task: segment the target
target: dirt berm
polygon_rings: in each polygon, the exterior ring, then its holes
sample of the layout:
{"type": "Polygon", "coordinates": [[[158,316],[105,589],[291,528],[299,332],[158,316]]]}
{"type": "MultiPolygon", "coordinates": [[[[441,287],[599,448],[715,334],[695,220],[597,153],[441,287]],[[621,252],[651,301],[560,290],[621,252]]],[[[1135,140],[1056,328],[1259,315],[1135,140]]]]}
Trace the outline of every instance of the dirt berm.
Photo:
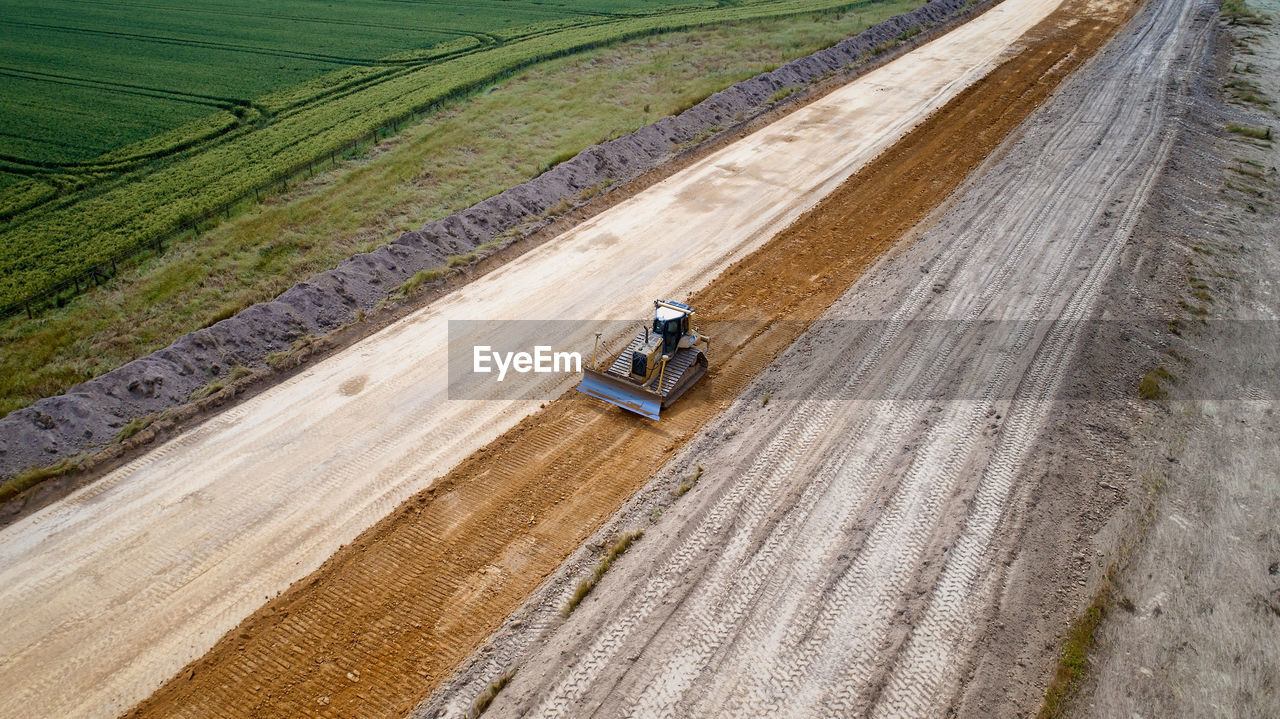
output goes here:
{"type": "Polygon", "coordinates": [[[1025,36],[1014,55],[849,180],[802,219],[690,298],[716,342],[715,370],[657,425],[594,402],[565,398],[553,402],[468,459],[242,623],[130,713],[132,717],[402,716],[444,680],[540,583],[672,455],[857,279],[872,262],[929,214],[1065,77],[1104,43],[1125,18],[1099,18],[1084,1],[1071,0],[1025,36]]]}
{"type": "MultiPolygon", "coordinates": [[[[11,477],[25,470],[89,453],[111,443],[128,422],[188,403],[191,393],[238,366],[260,368],[269,353],[285,351],[300,338],[327,334],[376,309],[400,284],[420,270],[443,267],[450,255],[465,254],[499,236],[529,236],[554,220],[547,215],[582,204],[605,184],[616,189],[688,150],[690,145],[710,142],[776,107],[779,91],[804,88],[836,72],[850,78],[887,56],[905,50],[926,35],[923,29],[953,24],[990,3],[967,0],[933,0],[920,8],[887,20],[833,46],[717,92],[690,109],[583,152],[534,179],[400,237],[370,253],[358,255],[291,288],[272,301],[251,306],[232,317],[179,338],[168,347],[0,419],[0,477],[11,477]]],[[[793,93],[785,102],[794,102],[805,93],[793,93]]]]}

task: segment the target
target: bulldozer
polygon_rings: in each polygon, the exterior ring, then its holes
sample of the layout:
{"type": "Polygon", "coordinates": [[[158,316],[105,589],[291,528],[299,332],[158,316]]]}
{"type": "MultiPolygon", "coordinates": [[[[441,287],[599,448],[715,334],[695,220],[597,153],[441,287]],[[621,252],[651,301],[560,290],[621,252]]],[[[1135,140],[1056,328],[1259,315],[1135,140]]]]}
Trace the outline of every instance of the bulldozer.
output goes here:
{"type": "Polygon", "coordinates": [[[710,339],[690,325],[695,312],[688,304],[655,299],[653,325],[644,327],[605,371],[597,369],[595,354],[599,347],[600,332],[596,334],[596,349],[593,353],[591,366],[584,368],[583,377],[577,390],[653,420],[659,420],[661,409],[666,408],[693,386],[707,371],[710,339]]]}

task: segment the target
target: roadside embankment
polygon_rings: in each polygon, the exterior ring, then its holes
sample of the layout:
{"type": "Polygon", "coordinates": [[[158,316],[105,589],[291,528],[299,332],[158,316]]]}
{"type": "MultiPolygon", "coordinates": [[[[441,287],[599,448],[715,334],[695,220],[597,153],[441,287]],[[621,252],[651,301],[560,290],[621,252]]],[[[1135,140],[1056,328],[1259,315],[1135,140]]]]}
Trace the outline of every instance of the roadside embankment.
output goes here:
{"type": "MultiPolygon", "coordinates": [[[[1127,266],[1134,281],[1115,289],[1116,307],[1136,307],[1167,318],[1167,331],[1155,341],[1142,370],[1142,407],[1109,452],[1134,474],[1125,514],[1099,558],[1110,579],[1096,591],[1094,621],[1065,646],[1061,680],[1041,717],[1280,717],[1280,467],[1280,423],[1276,413],[1280,390],[1280,307],[1275,281],[1280,275],[1280,152],[1275,137],[1280,127],[1280,5],[1272,0],[1221,3],[1216,56],[1200,70],[1186,121],[1180,126],[1173,171],[1167,174],[1136,237],[1127,266]]],[[[1084,413],[1081,420],[1097,427],[1094,414],[1084,413]]]]}

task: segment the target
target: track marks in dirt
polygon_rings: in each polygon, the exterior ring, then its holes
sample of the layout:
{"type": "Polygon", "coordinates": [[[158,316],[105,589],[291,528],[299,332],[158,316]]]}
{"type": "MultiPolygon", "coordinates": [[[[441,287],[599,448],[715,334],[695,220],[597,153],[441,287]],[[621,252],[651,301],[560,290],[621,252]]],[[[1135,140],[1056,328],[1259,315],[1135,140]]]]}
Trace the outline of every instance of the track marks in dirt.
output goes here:
{"type": "MultiPolygon", "coordinates": [[[[894,307],[892,316],[867,328],[823,322],[768,372],[764,386],[788,377],[798,396],[842,397],[821,383],[908,389],[906,397],[940,397],[943,401],[801,401],[776,414],[741,402],[690,449],[712,470],[686,516],[653,528],[646,561],[621,565],[600,594],[505,691],[494,710],[495,716],[946,716],[1004,579],[1017,491],[1036,482],[1022,473],[1026,455],[1047,418],[1086,318],[1097,317],[1101,285],[1114,271],[1133,225],[1166,159],[1194,60],[1208,37],[1206,2],[1157,2],[1013,148],[919,244],[884,265],[883,281],[861,284],[826,317],[836,320],[875,315],[871,307],[894,307]],[[952,319],[947,332],[897,333],[912,319],[952,319]],[[742,446],[718,445],[714,436],[726,425],[748,427],[742,446]],[[984,352],[959,344],[985,324],[984,352]],[[553,653],[573,658],[563,669],[542,660],[553,653]],[[1012,316],[1027,322],[989,322],[1012,316]]],[[[1028,707],[1001,705],[1004,714],[1023,713],[1028,707]]]]}
{"type": "Polygon", "coordinates": [[[410,500],[305,579],[261,609],[129,714],[134,717],[401,716],[441,681],[567,556],[665,461],[825,310],[877,257],[939,204],[1054,87],[1116,28],[1116,22],[1059,12],[1034,32],[1028,47],[963,93],[841,187],[805,217],[689,299],[716,340],[711,357],[716,368],[657,425],[591,402],[568,398],[555,401],[467,460],[434,486],[410,500]],[[733,321],[717,335],[716,321],[733,321]]]}

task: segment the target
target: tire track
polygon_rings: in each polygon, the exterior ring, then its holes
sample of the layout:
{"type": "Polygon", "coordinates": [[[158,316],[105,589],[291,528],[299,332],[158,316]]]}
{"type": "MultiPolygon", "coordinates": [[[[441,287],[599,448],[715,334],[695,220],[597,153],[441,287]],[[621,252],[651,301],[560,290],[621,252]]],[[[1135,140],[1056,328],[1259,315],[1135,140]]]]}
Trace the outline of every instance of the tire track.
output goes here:
{"type": "MultiPolygon", "coordinates": [[[[787,666],[782,668],[779,652],[757,653],[743,660],[738,671],[727,671],[732,676],[750,676],[757,673],[775,680],[779,675],[792,678],[814,673],[812,652],[821,647],[829,649],[833,623],[840,617],[858,617],[865,640],[863,647],[839,646],[839,652],[869,653],[883,639],[867,626],[887,625],[900,586],[919,561],[942,499],[952,484],[928,483],[924,471],[936,472],[939,466],[953,468],[945,474],[954,484],[959,463],[972,453],[977,424],[1003,389],[1008,362],[988,386],[987,395],[977,405],[967,406],[964,418],[956,416],[941,425],[949,430],[943,437],[935,430],[927,446],[946,448],[944,457],[926,457],[912,464],[904,481],[906,490],[892,498],[885,532],[874,532],[862,555],[880,558],[881,564],[873,568],[856,563],[849,574],[859,581],[839,583],[827,609],[817,621],[817,634],[806,645],[810,654],[786,657],[787,666]],[[919,513],[905,535],[901,526],[908,507],[917,511],[922,505],[932,512],[921,517],[919,513]],[[874,589],[866,583],[888,572],[894,580],[874,589]],[[898,558],[897,563],[884,558],[884,547],[892,547],[898,558]],[[877,622],[868,622],[866,616],[876,609],[882,610],[877,622]],[[747,671],[748,667],[765,667],[756,673],[747,671]],[[857,597],[857,608],[848,604],[857,597]]],[[[896,371],[886,386],[903,386],[906,374],[915,372],[926,349],[934,357],[953,356],[979,315],[986,314],[993,299],[999,297],[1035,234],[1015,231],[1009,236],[1022,238],[1012,249],[1001,254],[1006,258],[994,278],[989,278],[981,294],[971,303],[959,331],[945,339],[941,347],[926,347],[917,341],[908,357],[894,357],[896,371]]],[[[697,674],[677,666],[680,655],[694,645],[710,651],[719,644],[708,636],[708,629],[685,626],[671,633],[684,639],[683,646],[674,650],[678,658],[656,672],[665,689],[681,679],[691,680],[697,674]]],[[[741,627],[740,617],[731,615],[720,604],[720,596],[741,596],[742,588],[717,586],[713,578],[699,584],[706,605],[715,607],[720,638],[741,627]]],[[[785,707],[794,716],[811,715],[818,696],[799,703],[792,697],[772,691],[772,704],[741,702],[739,710],[781,716],[785,707]]],[[[894,403],[876,408],[893,416],[888,431],[873,433],[890,444],[907,432],[927,409],[894,403]]],[[[894,318],[898,322],[917,315],[930,294],[930,281],[920,281],[894,318]]],[[[944,364],[932,363],[916,384],[930,385],[942,376],[944,364]]],[[[855,467],[862,476],[858,486],[869,486],[873,475],[881,473],[882,465],[855,467]]],[[[1027,215],[1036,226],[1057,209],[1055,204],[1027,215]]],[[[968,252],[955,273],[967,272],[975,260],[989,260],[968,252]]],[[[655,705],[641,705],[634,713],[640,715],[658,714],[662,699],[655,705]]],[[[768,599],[755,602],[766,608],[774,623],[779,613],[768,599]]],[[[884,456],[883,446],[864,450],[862,456],[884,456]]],[[[824,536],[821,531],[811,531],[793,543],[824,536]]],[[[1025,331],[1018,337],[1017,346],[1026,346],[1030,334],[1025,331]]],[[[849,386],[861,384],[864,378],[857,373],[850,378],[849,386]]],[[[723,705],[717,700],[703,702],[704,710],[723,705]]],[[[863,364],[881,361],[881,354],[872,354],[863,364]]],[[[802,635],[814,631],[806,621],[802,635]]],[[[862,431],[843,435],[860,438],[862,431]]],[[[760,563],[757,555],[752,562],[753,570],[760,563]]],[[[805,561],[791,554],[788,561],[805,561]]],[[[672,653],[672,647],[663,647],[664,653],[672,653]]],[[[826,656],[825,663],[830,664],[834,656],[826,656]]],[[[892,329],[885,334],[896,340],[892,329]]],[[[736,692],[729,692],[727,698],[734,699],[736,692]]],[[[793,595],[795,589],[781,590],[793,595]]],[[[1058,269],[1067,258],[1061,257],[1058,269]]],[[[886,526],[878,522],[876,530],[886,526]]],[[[811,486],[820,480],[810,479],[811,486]]],[[[783,647],[797,646],[786,642],[783,647]]]]}
{"type": "MultiPolygon", "coordinates": [[[[976,510],[969,516],[967,530],[944,569],[929,610],[898,660],[898,669],[876,714],[881,717],[939,715],[945,708],[937,699],[954,697],[959,663],[952,661],[976,641],[975,631],[964,631],[986,604],[986,597],[974,588],[1013,487],[1013,480],[1043,419],[1048,416],[1065,364],[1076,345],[1078,321],[1094,314],[1100,288],[1118,264],[1120,253],[1167,159],[1176,135],[1166,131],[1173,119],[1164,116],[1170,109],[1179,114],[1174,95],[1188,92],[1191,65],[1175,66],[1175,52],[1195,56],[1205,52],[1211,26],[1205,19],[1211,9],[1206,2],[1170,2],[1160,5],[1160,13],[1150,15],[1125,52],[1117,52],[1121,66],[1109,72],[1113,79],[1103,94],[1112,102],[1132,88],[1134,79],[1154,80],[1156,98],[1146,104],[1151,112],[1138,112],[1139,104],[1129,105],[1131,123],[1112,123],[1112,128],[1141,127],[1137,151],[1128,155],[1124,173],[1135,174],[1141,160],[1145,164],[1123,217],[1083,282],[1040,347],[1044,357],[1027,379],[1031,392],[1027,402],[1014,404],[1010,413],[1011,435],[1002,436],[977,492],[976,510]],[[1159,47],[1159,53],[1150,53],[1152,45],[1159,47]],[[1189,19],[1193,13],[1199,17],[1194,24],[1189,19]]],[[[1110,195],[1120,194],[1112,184],[1110,195]]]]}

